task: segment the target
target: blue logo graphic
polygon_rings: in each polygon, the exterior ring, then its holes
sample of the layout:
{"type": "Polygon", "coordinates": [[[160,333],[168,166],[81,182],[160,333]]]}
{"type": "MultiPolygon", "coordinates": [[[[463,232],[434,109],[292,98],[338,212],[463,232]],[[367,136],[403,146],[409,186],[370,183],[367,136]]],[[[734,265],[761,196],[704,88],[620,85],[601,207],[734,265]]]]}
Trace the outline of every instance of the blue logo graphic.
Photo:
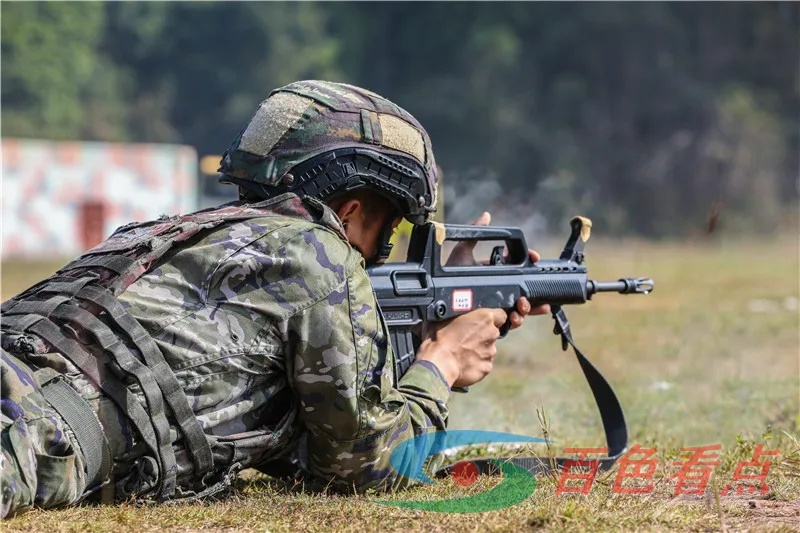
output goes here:
{"type": "MultiPolygon", "coordinates": [[[[396,472],[408,478],[430,484],[434,483],[423,471],[423,464],[431,456],[446,450],[468,445],[508,443],[548,443],[545,439],[501,432],[470,430],[452,430],[425,434],[407,440],[399,444],[390,456],[390,463],[396,472]]],[[[490,490],[480,494],[461,498],[433,501],[389,501],[383,500],[376,502],[397,507],[431,511],[455,513],[470,513],[490,511],[509,507],[522,502],[532,494],[536,487],[536,479],[531,473],[524,469],[503,461],[491,460],[503,472],[503,481],[490,490]]],[[[459,484],[467,485],[478,476],[478,468],[470,463],[459,463],[452,468],[453,479],[459,484]]]]}

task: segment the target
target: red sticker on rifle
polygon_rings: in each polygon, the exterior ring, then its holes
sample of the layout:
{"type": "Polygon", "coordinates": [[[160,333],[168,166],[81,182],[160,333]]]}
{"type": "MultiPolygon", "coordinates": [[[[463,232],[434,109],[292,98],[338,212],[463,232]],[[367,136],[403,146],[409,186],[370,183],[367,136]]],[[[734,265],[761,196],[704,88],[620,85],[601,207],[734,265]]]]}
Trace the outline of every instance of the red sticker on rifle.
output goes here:
{"type": "Polygon", "coordinates": [[[473,294],[471,289],[458,289],[453,291],[452,296],[452,309],[457,312],[470,311],[473,307],[473,294]]]}

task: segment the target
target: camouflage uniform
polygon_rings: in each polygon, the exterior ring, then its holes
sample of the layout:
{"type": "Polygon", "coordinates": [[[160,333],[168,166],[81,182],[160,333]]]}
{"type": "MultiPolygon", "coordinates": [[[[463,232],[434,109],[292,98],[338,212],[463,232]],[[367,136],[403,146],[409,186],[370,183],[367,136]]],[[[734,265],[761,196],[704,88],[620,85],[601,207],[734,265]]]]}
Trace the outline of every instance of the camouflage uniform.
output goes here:
{"type": "MultiPolygon", "coordinates": [[[[392,444],[426,431],[445,427],[449,389],[434,365],[418,363],[398,381],[395,376],[386,327],[376,305],[362,257],[343,238],[336,216],[326,207],[317,221],[269,213],[199,234],[189,245],[180,246],[118,296],[129,312],[151,334],[175,374],[215,452],[227,456],[218,462],[221,468],[254,466],[296,449],[302,437],[307,448],[307,470],[341,486],[361,489],[402,485],[387,463],[392,444]]],[[[135,469],[140,437],[98,389],[66,360],[54,354],[30,355],[19,349],[16,357],[3,353],[3,485],[4,513],[35,505],[48,506],[72,503],[82,495],[82,458],[60,418],[40,395],[31,370],[47,363],[66,372],[72,386],[95,405],[117,462],[113,478],[122,478],[135,469]],[[59,457],[57,476],[42,461],[42,453],[59,457]]],[[[192,479],[192,466],[174,427],[178,481],[192,479]]]]}
{"type": "Polygon", "coordinates": [[[17,358],[3,350],[0,362],[2,396],[1,439],[0,472],[2,476],[2,491],[0,499],[0,514],[4,517],[12,512],[30,507],[34,502],[41,507],[55,506],[76,501],[82,494],[86,483],[83,457],[67,425],[41,394],[40,387],[32,369],[17,358]]]}
{"type": "MultiPolygon", "coordinates": [[[[260,204],[236,203],[191,215],[127,226],[49,279],[3,304],[2,406],[2,516],[34,506],[49,507],[70,504],[90,496],[119,500],[133,495],[163,498],[202,494],[222,485],[241,468],[263,465],[288,456],[300,457],[302,469],[345,489],[392,488],[408,483],[389,467],[389,453],[395,443],[446,426],[449,389],[436,366],[419,361],[400,379],[394,374],[393,355],[361,255],[348,244],[335,213],[315,200],[287,194],[260,204]],[[107,467],[88,468],[101,460],[88,455],[59,406],[42,392],[53,384],[65,384],[89,405],[106,438],[93,448],[113,459],[107,467]],[[142,412],[153,419],[144,424],[142,412]]],[[[323,108],[318,101],[306,101],[316,112],[323,108]]],[[[358,113],[357,121],[369,120],[369,114],[358,113]]]]}

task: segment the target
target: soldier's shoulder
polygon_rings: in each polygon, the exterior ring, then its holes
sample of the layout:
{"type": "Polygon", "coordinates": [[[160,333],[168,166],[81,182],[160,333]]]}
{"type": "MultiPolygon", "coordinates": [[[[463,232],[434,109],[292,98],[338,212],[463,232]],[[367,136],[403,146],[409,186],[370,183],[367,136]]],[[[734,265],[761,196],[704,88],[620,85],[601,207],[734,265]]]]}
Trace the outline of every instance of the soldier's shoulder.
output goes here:
{"type": "Polygon", "coordinates": [[[294,259],[300,275],[311,277],[320,276],[327,277],[332,273],[338,282],[343,281],[363,261],[360,254],[336,232],[327,226],[311,222],[296,225],[293,229],[293,235],[284,242],[283,250],[287,256],[294,259]]]}
{"type": "Polygon", "coordinates": [[[231,269],[239,273],[245,270],[255,273],[274,284],[299,284],[306,288],[307,296],[312,299],[325,297],[330,291],[339,286],[363,264],[361,256],[335,229],[312,220],[289,217],[266,217],[240,222],[225,228],[224,232],[216,235],[216,242],[208,252],[215,255],[222,245],[230,252],[220,263],[220,271],[231,269]]]}
{"type": "Polygon", "coordinates": [[[259,270],[269,265],[279,266],[288,276],[295,267],[303,266],[305,272],[315,267],[324,268],[330,265],[354,263],[353,249],[336,230],[314,220],[296,217],[265,213],[264,216],[256,216],[238,220],[231,220],[210,229],[195,238],[177,245],[174,253],[159,264],[160,269],[178,270],[181,275],[190,277],[203,277],[224,268],[228,263],[243,268],[243,263],[253,263],[249,268],[259,270]]]}
{"type": "Polygon", "coordinates": [[[260,246],[270,249],[279,248],[285,248],[287,253],[342,256],[350,257],[355,251],[338,231],[323,221],[283,216],[277,217],[272,216],[244,221],[227,227],[225,231],[227,235],[235,235],[249,232],[255,242],[260,241],[260,246]]]}

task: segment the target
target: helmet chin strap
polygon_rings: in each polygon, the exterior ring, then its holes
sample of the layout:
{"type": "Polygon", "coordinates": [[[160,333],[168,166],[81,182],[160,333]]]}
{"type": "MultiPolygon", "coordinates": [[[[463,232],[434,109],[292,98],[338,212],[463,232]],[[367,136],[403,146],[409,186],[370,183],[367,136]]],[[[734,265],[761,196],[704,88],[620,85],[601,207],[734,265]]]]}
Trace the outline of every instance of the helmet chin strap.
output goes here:
{"type": "Polygon", "coordinates": [[[393,218],[389,218],[382,230],[379,237],[377,251],[374,257],[366,262],[368,267],[381,261],[387,260],[394,245],[389,242],[392,236],[394,230],[393,225],[393,218]]]}

